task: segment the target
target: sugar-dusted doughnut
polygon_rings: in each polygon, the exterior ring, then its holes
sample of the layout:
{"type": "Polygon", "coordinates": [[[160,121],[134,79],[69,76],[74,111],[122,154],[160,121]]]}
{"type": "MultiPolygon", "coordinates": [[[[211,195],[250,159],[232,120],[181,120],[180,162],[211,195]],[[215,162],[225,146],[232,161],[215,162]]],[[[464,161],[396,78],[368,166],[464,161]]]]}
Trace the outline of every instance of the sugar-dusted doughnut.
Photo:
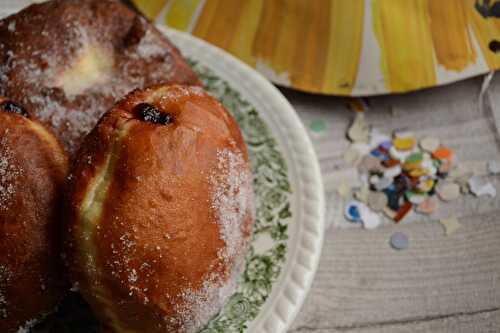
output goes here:
{"type": "Polygon", "coordinates": [[[198,87],[168,86],[163,85],[133,92],[106,114],[87,138],[77,154],[70,178],[68,219],[70,223],[68,234],[68,264],[72,278],[107,330],[113,332],[195,332],[217,313],[234,290],[236,278],[241,270],[253,223],[253,195],[247,150],[237,123],[219,102],[198,87]]]}
{"type": "Polygon", "coordinates": [[[62,146],[51,132],[40,123],[32,118],[23,106],[0,97],[0,288],[0,332],[17,332],[19,328],[35,321],[53,310],[69,286],[63,270],[60,258],[62,225],[61,220],[61,196],[67,174],[68,165],[66,156],[62,146]]]}
{"type": "Polygon", "coordinates": [[[44,123],[50,125],[69,151],[73,152],[87,133],[92,129],[104,112],[111,108],[116,101],[134,89],[160,83],[198,84],[198,79],[178,50],[149,22],[129,9],[118,0],[53,0],[38,4],[34,4],[19,12],[0,21],[0,95],[8,96],[24,105],[44,123]]]}

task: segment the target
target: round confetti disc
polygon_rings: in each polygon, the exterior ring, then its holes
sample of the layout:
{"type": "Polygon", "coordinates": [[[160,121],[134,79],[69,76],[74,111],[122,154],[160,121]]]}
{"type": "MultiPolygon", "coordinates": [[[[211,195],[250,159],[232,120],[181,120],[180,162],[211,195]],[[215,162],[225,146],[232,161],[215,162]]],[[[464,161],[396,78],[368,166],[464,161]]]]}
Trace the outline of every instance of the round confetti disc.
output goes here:
{"type": "Polygon", "coordinates": [[[390,243],[391,247],[397,250],[403,250],[408,248],[409,244],[409,240],[407,235],[401,232],[396,232],[391,236],[390,241],[390,243]]]}

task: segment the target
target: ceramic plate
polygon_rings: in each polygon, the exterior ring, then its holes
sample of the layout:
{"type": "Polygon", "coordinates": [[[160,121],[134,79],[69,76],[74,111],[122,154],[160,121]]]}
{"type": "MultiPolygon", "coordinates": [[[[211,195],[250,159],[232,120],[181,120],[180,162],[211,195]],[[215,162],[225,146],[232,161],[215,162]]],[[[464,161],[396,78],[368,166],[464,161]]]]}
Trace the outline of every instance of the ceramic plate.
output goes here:
{"type": "Polygon", "coordinates": [[[284,332],[294,319],[310,286],[319,260],[323,239],[324,205],[323,190],[319,166],[311,143],[302,124],[292,107],[279,91],[259,74],[227,53],[190,35],[159,26],[193,63],[194,68],[210,92],[220,100],[236,118],[241,128],[250,153],[255,180],[254,185],[257,198],[257,221],[252,248],[238,291],[204,332],[264,332],[275,333],[284,332]]]}
{"type": "MultiPolygon", "coordinates": [[[[245,270],[239,281],[238,289],[221,311],[202,331],[203,333],[224,332],[242,332],[275,333],[284,332],[292,322],[300,307],[311,284],[319,259],[322,245],[324,214],[324,198],[319,166],[310,141],[299,119],[291,106],[277,89],[252,69],[221,50],[189,35],[160,27],[182,51],[200,77],[209,92],[220,100],[238,121],[249,149],[254,176],[254,187],[257,203],[256,222],[251,249],[247,257],[245,270]]],[[[98,331],[97,324],[86,304],[74,293],[67,298],[57,312],[35,327],[32,332],[85,333],[98,331]]]]}

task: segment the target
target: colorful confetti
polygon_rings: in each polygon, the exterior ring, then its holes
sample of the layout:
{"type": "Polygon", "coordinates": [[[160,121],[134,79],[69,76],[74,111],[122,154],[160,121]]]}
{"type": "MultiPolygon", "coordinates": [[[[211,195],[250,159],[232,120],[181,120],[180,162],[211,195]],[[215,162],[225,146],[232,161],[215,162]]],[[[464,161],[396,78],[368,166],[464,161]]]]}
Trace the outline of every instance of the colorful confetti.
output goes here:
{"type": "MultiPolygon", "coordinates": [[[[364,112],[357,112],[354,121],[346,134],[352,143],[344,154],[344,158],[359,174],[360,186],[350,186],[350,190],[343,188],[340,195],[346,200],[350,197],[357,199],[347,204],[345,214],[347,219],[353,222],[362,224],[365,229],[373,229],[380,225],[383,217],[397,223],[405,219],[412,211],[425,215],[431,215],[437,211],[440,201],[447,202],[457,200],[461,194],[471,193],[477,196],[496,196],[496,189],[492,184],[475,175],[472,167],[457,164],[454,151],[441,142],[439,138],[427,136],[419,140],[412,131],[404,130],[397,130],[390,136],[367,124],[364,112]]],[[[460,226],[455,217],[440,220],[449,235],[460,226]]],[[[488,161],[488,174],[500,174],[500,161],[488,161]]]]}
{"type": "Polygon", "coordinates": [[[457,199],[460,194],[460,186],[454,182],[444,181],[452,165],[453,159],[453,151],[445,146],[441,145],[439,139],[425,138],[419,142],[413,133],[409,131],[396,131],[393,135],[392,140],[382,139],[383,135],[376,131],[379,140],[367,155],[360,157],[358,165],[359,172],[366,174],[371,192],[367,199],[369,207],[376,211],[384,211],[384,206],[388,207],[391,211],[389,215],[396,223],[402,220],[414,207],[416,211],[428,213],[435,210],[437,205],[435,201],[424,203],[430,197],[437,193],[442,200],[449,201],[457,199]],[[420,211],[416,208],[421,204],[420,211]],[[441,167],[446,164],[446,168],[441,167]]]}

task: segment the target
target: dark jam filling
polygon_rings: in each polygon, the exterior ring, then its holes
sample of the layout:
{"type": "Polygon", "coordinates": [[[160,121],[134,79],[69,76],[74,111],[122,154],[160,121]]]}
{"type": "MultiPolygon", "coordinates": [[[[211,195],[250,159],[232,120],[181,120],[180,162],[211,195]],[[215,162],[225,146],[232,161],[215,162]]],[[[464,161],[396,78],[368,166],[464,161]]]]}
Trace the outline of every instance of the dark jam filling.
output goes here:
{"type": "Polygon", "coordinates": [[[142,103],[134,106],[134,112],[141,120],[152,123],[165,125],[169,124],[173,122],[173,116],[170,114],[165,112],[161,112],[159,109],[152,105],[147,103],[142,103]]]}
{"type": "Polygon", "coordinates": [[[29,115],[25,109],[20,105],[11,101],[5,101],[0,104],[1,111],[2,110],[6,112],[13,113],[15,113],[21,115],[29,119],[29,115]]]}

